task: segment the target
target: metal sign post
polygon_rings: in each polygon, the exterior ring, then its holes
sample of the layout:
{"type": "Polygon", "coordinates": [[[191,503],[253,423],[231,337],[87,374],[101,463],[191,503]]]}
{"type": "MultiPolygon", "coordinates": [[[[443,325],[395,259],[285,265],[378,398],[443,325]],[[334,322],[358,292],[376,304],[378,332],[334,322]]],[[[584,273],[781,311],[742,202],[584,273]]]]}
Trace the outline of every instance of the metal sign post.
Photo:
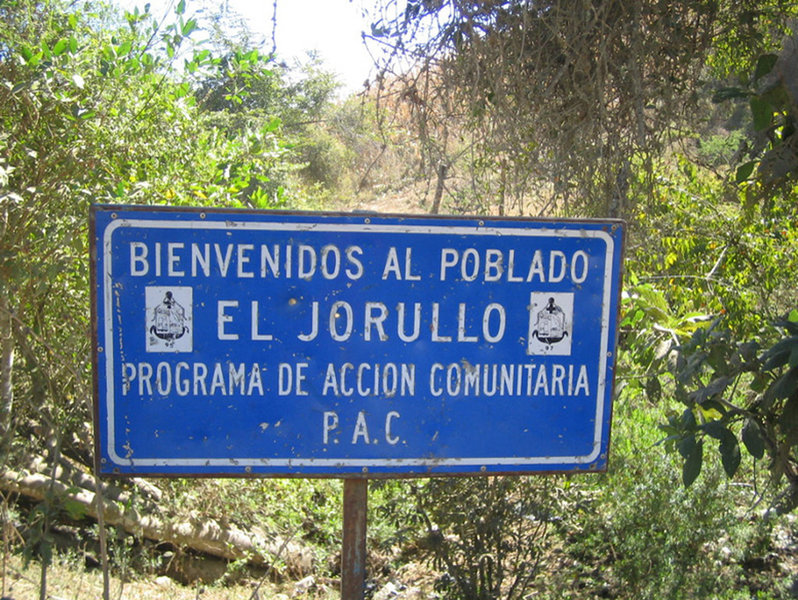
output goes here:
{"type": "Polygon", "coordinates": [[[362,587],[367,478],[591,471],[607,469],[616,333],[624,236],[622,222],[614,220],[546,220],[460,217],[455,218],[120,206],[93,206],[91,220],[96,469],[104,476],[244,476],[345,478],[345,535],[348,566],[345,586],[362,587]]]}
{"type": "Polygon", "coordinates": [[[364,596],[366,565],[367,502],[368,480],[362,478],[356,479],[347,477],[344,482],[342,561],[341,594],[342,600],[362,600],[364,596]]]}

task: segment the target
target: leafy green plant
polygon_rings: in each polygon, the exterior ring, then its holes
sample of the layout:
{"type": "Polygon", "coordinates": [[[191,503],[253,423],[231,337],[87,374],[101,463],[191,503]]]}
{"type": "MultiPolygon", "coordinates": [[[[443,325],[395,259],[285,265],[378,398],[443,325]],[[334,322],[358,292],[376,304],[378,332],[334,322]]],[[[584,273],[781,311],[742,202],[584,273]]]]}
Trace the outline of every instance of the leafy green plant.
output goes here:
{"type": "MultiPolygon", "coordinates": [[[[0,304],[0,460],[3,466],[17,466],[28,453],[42,453],[55,463],[61,453],[86,464],[92,463],[87,424],[91,419],[90,331],[88,209],[91,202],[220,206],[270,208],[284,205],[293,165],[278,118],[246,110],[211,110],[196,101],[196,83],[218,71],[221,62],[209,48],[193,44],[200,22],[186,13],[186,0],[175,3],[172,20],[165,25],[154,19],[148,8],[121,15],[110,6],[53,1],[17,0],[0,3],[0,304]]],[[[60,499],[49,497],[34,515],[30,550],[43,557],[43,579],[50,556],[49,528],[54,519],[62,517],[60,499]]],[[[237,58],[241,81],[267,64],[258,51],[244,50],[237,58]]],[[[231,105],[253,93],[252,85],[229,90],[231,105]]]]}
{"type": "Polygon", "coordinates": [[[796,507],[792,449],[792,373],[779,371],[790,361],[792,318],[776,319],[794,306],[792,274],[798,265],[794,248],[796,233],[790,149],[794,142],[791,70],[787,66],[795,51],[788,46],[781,55],[771,54],[760,56],[749,78],[742,87],[722,87],[715,95],[716,102],[736,97],[749,100],[754,136],[748,161],[731,167],[727,179],[708,178],[702,169],[682,158],[679,173],[668,169],[657,188],[668,192],[640,223],[645,226],[650,218],[658,233],[649,239],[659,250],[650,255],[659,265],[639,253],[633,273],[659,271],[634,285],[624,325],[639,324],[660,334],[656,351],[646,346],[654,338],[635,333],[626,338],[633,371],[646,370],[645,392],[653,402],[669,395],[685,407],[671,413],[663,427],[666,447],[682,455],[682,481],[689,486],[699,477],[708,446],[717,448],[724,471],[730,478],[738,472],[745,450],[757,459],[768,457],[767,467],[777,480],[786,478],[788,484],[779,504],[784,511],[796,507]],[[698,328],[686,329],[672,325],[680,318],[699,318],[698,328]],[[657,294],[641,293],[640,283],[655,287],[657,294]]]}
{"type": "Polygon", "coordinates": [[[547,576],[537,583],[536,592],[543,598],[568,598],[607,597],[621,599],[657,598],[688,599],[701,597],[722,598],[748,598],[765,589],[764,598],[782,598],[789,583],[780,581],[777,574],[750,570],[744,565],[760,561],[772,552],[771,533],[779,522],[775,519],[762,520],[755,518],[752,506],[757,498],[756,486],[729,484],[719,463],[713,461],[706,464],[702,477],[688,489],[679,483],[679,455],[665,452],[661,444],[662,435],[659,425],[674,404],[665,394],[656,403],[640,402],[636,388],[624,386],[616,401],[608,472],[594,477],[568,480],[570,486],[562,491],[569,500],[558,514],[562,520],[557,532],[563,543],[552,542],[556,568],[547,567],[547,576]]]}
{"type": "Polygon", "coordinates": [[[699,140],[698,155],[698,160],[709,167],[727,167],[734,164],[741,145],[744,139],[744,135],[742,131],[737,130],[729,133],[720,134],[716,134],[699,140]]]}
{"type": "Polygon", "coordinates": [[[734,340],[732,332],[720,328],[720,324],[699,333],[680,349],[680,358],[677,367],[677,395],[687,407],[680,416],[672,415],[663,429],[668,435],[665,443],[677,449],[684,459],[683,478],[685,485],[693,483],[701,471],[705,439],[717,439],[722,464],[729,478],[735,474],[741,462],[741,444],[756,459],[768,458],[768,468],[777,481],[786,478],[787,485],[778,502],[779,510],[792,511],[798,504],[798,459],[794,451],[798,436],[798,310],[793,310],[786,319],[778,321],[775,326],[783,332],[780,336],[771,328],[756,338],[742,342],[734,340]]]}
{"type": "Polygon", "coordinates": [[[787,42],[780,55],[771,53],[759,56],[753,71],[742,86],[722,87],[716,91],[713,100],[717,102],[743,98],[749,102],[753,128],[758,135],[749,159],[736,169],[736,182],[741,183],[748,181],[756,173],[757,183],[763,188],[755,195],[764,200],[786,181],[793,180],[798,170],[798,151],[796,147],[796,111],[798,107],[798,74],[794,67],[798,54],[798,47],[794,38],[787,42]]]}

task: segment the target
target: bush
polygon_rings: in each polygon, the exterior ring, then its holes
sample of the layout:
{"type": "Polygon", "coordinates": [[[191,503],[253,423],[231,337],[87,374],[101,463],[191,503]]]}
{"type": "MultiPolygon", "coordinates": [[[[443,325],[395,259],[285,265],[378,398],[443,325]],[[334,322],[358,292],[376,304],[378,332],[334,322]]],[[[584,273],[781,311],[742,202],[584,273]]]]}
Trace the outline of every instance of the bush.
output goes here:
{"type": "Polygon", "coordinates": [[[680,481],[678,459],[656,444],[663,437],[656,427],[663,409],[650,406],[633,407],[634,400],[624,398],[616,408],[616,431],[609,472],[596,480],[577,513],[566,517],[568,530],[562,567],[558,568],[551,597],[588,597],[591,593],[616,598],[746,598],[765,590],[780,598],[777,583],[767,574],[762,574],[761,581],[751,579],[744,566],[753,558],[764,556],[770,544],[770,533],[773,523],[757,519],[750,511],[754,499],[748,487],[727,482],[721,466],[714,463],[692,487],[686,489],[680,481]]]}

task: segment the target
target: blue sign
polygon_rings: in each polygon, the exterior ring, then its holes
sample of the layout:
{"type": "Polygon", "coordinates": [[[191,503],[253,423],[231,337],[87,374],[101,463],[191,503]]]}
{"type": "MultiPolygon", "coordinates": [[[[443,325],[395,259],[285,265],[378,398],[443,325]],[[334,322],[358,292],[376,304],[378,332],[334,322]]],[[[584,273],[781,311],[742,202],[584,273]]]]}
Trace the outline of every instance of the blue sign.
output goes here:
{"type": "Polygon", "coordinates": [[[620,221],[446,218],[97,206],[92,209],[95,400],[98,465],[101,474],[172,475],[375,476],[594,470],[607,468],[623,233],[620,221]]]}

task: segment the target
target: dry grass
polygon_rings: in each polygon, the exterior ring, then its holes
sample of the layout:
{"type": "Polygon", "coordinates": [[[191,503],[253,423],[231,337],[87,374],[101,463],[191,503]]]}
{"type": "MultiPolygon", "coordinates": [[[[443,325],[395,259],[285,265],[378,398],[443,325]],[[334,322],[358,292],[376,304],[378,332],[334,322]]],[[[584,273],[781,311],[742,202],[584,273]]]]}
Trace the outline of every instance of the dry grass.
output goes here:
{"type": "MultiPolygon", "coordinates": [[[[216,585],[210,586],[185,586],[167,577],[151,577],[122,583],[118,577],[112,576],[109,596],[114,600],[250,600],[258,582],[254,581],[227,586],[216,585]]],[[[103,580],[100,570],[86,570],[72,561],[62,561],[55,564],[48,570],[47,583],[47,597],[51,600],[99,600],[103,594],[103,580]]],[[[18,556],[10,557],[4,580],[4,595],[14,600],[38,600],[40,596],[40,563],[32,562],[26,567],[18,556]]],[[[259,589],[259,599],[272,598],[281,594],[286,598],[293,590],[293,583],[289,583],[287,590],[266,581],[259,589]]]]}

